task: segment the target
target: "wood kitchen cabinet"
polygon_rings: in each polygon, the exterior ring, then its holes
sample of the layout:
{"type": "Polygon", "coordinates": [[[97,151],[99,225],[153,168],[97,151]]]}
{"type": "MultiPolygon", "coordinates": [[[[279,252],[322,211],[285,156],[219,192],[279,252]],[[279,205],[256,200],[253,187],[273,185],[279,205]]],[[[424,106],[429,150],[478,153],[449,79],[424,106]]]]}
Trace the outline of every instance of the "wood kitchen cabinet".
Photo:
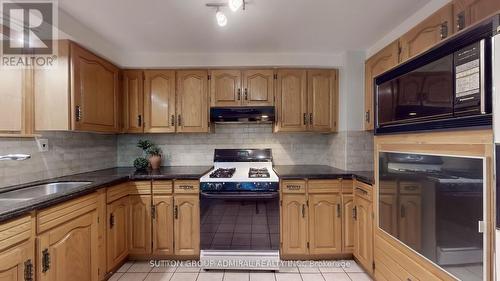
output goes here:
{"type": "Polygon", "coordinates": [[[116,66],[88,51],[75,43],[65,40],[60,40],[58,48],[58,62],[56,67],[45,69],[38,69],[34,71],[34,87],[35,131],[52,131],[56,130],[69,131],[88,131],[95,132],[116,133],[120,131],[121,115],[119,88],[119,70],[116,66]]]}
{"type": "Polygon", "coordinates": [[[212,107],[227,107],[250,106],[274,106],[274,70],[270,69],[247,69],[245,70],[214,70],[210,71],[210,98],[212,107]]]}
{"type": "Polygon", "coordinates": [[[290,132],[299,131],[307,131],[307,70],[291,70],[279,69],[277,73],[276,110],[276,115],[277,123],[275,127],[276,131],[286,131],[290,132]]]}
{"type": "Polygon", "coordinates": [[[106,219],[107,227],[107,272],[114,270],[128,255],[128,243],[129,205],[129,197],[125,196],[107,204],[107,221],[106,219]]]}
{"type": "Polygon", "coordinates": [[[2,242],[0,245],[0,280],[11,281],[15,281],[34,280],[35,276],[35,242],[32,235],[34,224],[30,215],[20,218],[5,222],[0,225],[0,238],[2,242]]]}
{"type": "Polygon", "coordinates": [[[183,133],[188,132],[208,132],[209,128],[209,122],[208,117],[209,113],[208,90],[208,74],[206,70],[185,70],[176,72],[177,80],[177,99],[176,103],[177,119],[177,132],[183,133]]]}
{"type": "Polygon", "coordinates": [[[283,256],[306,255],[308,254],[308,246],[307,205],[307,199],[305,194],[283,194],[281,204],[281,217],[282,215],[281,224],[281,252],[283,256]]]}
{"type": "Polygon", "coordinates": [[[2,116],[0,119],[0,135],[25,136],[33,135],[33,97],[30,84],[31,86],[32,73],[31,69],[10,69],[2,68],[0,71],[0,91],[2,94],[2,102],[0,105],[0,111],[2,116]]]}
{"type": "Polygon", "coordinates": [[[369,185],[356,181],[355,180],[354,187],[355,219],[354,240],[354,256],[364,269],[371,273],[373,272],[373,212],[372,187],[369,185]]]}
{"type": "Polygon", "coordinates": [[[152,232],[153,230],[152,238],[152,252],[153,256],[158,257],[172,256],[174,253],[173,243],[174,239],[174,233],[173,229],[174,225],[174,204],[172,195],[153,195],[153,223],[152,232]]]}
{"type": "Polygon", "coordinates": [[[422,227],[421,226],[422,222],[421,193],[421,185],[417,182],[409,182],[403,181],[399,183],[399,208],[397,213],[399,214],[398,221],[399,239],[418,252],[421,248],[422,227]]]}
{"type": "Polygon", "coordinates": [[[145,70],[144,75],[144,132],[153,133],[171,133],[176,131],[176,92],[175,71],[171,70],[145,70]]]}
{"type": "Polygon", "coordinates": [[[453,12],[452,3],[446,5],[424,20],[402,36],[399,39],[401,50],[400,56],[399,58],[401,63],[427,50],[442,40],[447,38],[453,34],[453,12]]]}
{"type": "Polygon", "coordinates": [[[351,194],[342,194],[342,253],[352,253],[354,248],[354,230],[355,226],[354,219],[354,196],[351,194]]]}
{"type": "Polygon", "coordinates": [[[142,133],[144,130],[144,90],[143,86],[144,78],[144,73],[140,70],[125,70],[123,73],[123,84],[122,84],[124,104],[123,114],[124,120],[124,132],[131,133],[142,133]]]}
{"type": "Polygon", "coordinates": [[[338,70],[308,70],[307,73],[308,117],[308,130],[316,132],[327,132],[336,131],[337,127],[338,93],[338,70]]]}
{"type": "Polygon", "coordinates": [[[151,195],[129,195],[129,233],[128,237],[129,249],[129,255],[138,256],[151,254],[151,222],[152,220],[151,195]]]}
{"type": "Polygon", "coordinates": [[[327,193],[329,194],[310,194],[308,198],[309,202],[309,232],[310,254],[315,255],[324,255],[340,253],[342,252],[342,235],[341,214],[342,210],[341,203],[341,196],[338,194],[327,193]]]}
{"type": "Polygon", "coordinates": [[[455,33],[456,32],[460,31],[469,26],[473,25],[486,18],[499,12],[500,10],[500,1],[496,0],[453,0],[453,20],[455,33]]]}
{"type": "Polygon", "coordinates": [[[98,230],[99,221],[97,210],[97,194],[92,194],[80,198],[69,201],[41,211],[37,215],[38,246],[37,249],[37,280],[42,281],[64,281],[68,280],[89,281],[87,280],[96,281],[99,279],[99,259],[95,258],[99,255],[98,230]]]}
{"type": "Polygon", "coordinates": [[[199,256],[200,244],[199,199],[197,194],[195,195],[174,195],[174,231],[175,251],[175,255],[180,256],[199,256]]]}
{"type": "Polygon", "coordinates": [[[374,78],[379,75],[392,68],[398,65],[399,59],[399,42],[395,41],[368,59],[365,63],[365,119],[364,117],[365,130],[374,130],[374,78]]]}

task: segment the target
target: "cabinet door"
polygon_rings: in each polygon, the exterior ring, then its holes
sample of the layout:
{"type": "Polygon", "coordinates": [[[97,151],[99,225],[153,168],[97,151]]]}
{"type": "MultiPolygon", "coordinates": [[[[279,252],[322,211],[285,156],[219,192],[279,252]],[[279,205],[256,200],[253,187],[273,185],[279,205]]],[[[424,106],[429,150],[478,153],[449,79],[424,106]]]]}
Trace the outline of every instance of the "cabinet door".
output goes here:
{"type": "Polygon", "coordinates": [[[173,220],[173,196],[166,196],[154,195],[153,198],[154,213],[153,218],[153,248],[152,252],[154,256],[169,256],[173,255],[174,251],[173,246],[173,229],[174,225],[173,220]]]}
{"type": "Polygon", "coordinates": [[[397,198],[395,194],[382,194],[382,192],[379,196],[379,212],[380,228],[387,232],[395,237],[399,236],[398,235],[398,224],[397,213],[398,215],[397,206],[398,208],[397,202],[397,198]]]}
{"type": "Polygon", "coordinates": [[[144,112],[143,79],[143,72],[139,70],[127,70],[123,72],[123,87],[124,109],[123,115],[124,117],[124,131],[130,133],[142,133],[143,131],[144,112]]]}
{"type": "Polygon", "coordinates": [[[107,271],[115,270],[113,269],[128,256],[128,243],[127,239],[128,225],[129,201],[129,197],[124,197],[107,205],[107,271]]]}
{"type": "Polygon", "coordinates": [[[398,65],[399,57],[399,45],[398,41],[395,41],[368,59],[365,64],[365,130],[374,130],[374,124],[374,78],[395,66],[398,65]]]}
{"type": "Polygon", "coordinates": [[[0,252],[0,281],[15,281],[34,280],[35,276],[35,256],[35,247],[34,240],[29,240],[29,241],[0,252]],[[32,279],[28,279],[31,277],[32,279]]]}
{"type": "Polygon", "coordinates": [[[282,240],[281,251],[281,255],[308,255],[308,250],[307,245],[308,241],[307,218],[306,194],[295,195],[295,194],[282,194],[281,219],[281,242],[282,240]]]}
{"type": "Polygon", "coordinates": [[[118,86],[118,76],[119,70],[117,67],[75,44],[71,44],[71,59],[73,75],[72,91],[74,100],[74,108],[72,108],[73,117],[73,127],[75,130],[86,131],[109,132],[118,132],[119,130],[118,86]]]}
{"type": "Polygon", "coordinates": [[[38,265],[39,281],[65,281],[69,280],[76,281],[98,281],[98,259],[96,258],[98,254],[98,231],[97,212],[93,211],[54,228],[44,233],[39,236],[38,265]]]}
{"type": "Polygon", "coordinates": [[[353,210],[355,205],[354,202],[354,195],[347,195],[343,194],[342,197],[342,207],[343,205],[342,212],[342,253],[352,253],[354,248],[354,221],[353,214],[354,216],[353,210]]]}
{"type": "Polygon", "coordinates": [[[129,243],[129,254],[133,255],[134,254],[138,255],[151,253],[151,195],[130,195],[129,227],[129,233],[128,237],[129,243]]]}
{"type": "Polygon", "coordinates": [[[452,4],[448,4],[442,8],[410,30],[400,38],[401,50],[400,62],[405,61],[425,51],[433,46],[437,43],[453,34],[453,29],[452,25],[453,21],[452,12],[452,4]]]}
{"type": "Polygon", "coordinates": [[[208,75],[207,71],[186,70],[188,71],[177,71],[177,88],[178,92],[177,97],[177,132],[208,132],[208,110],[208,75]]]}
{"type": "Polygon", "coordinates": [[[500,1],[496,0],[453,0],[454,29],[456,33],[457,32],[482,20],[500,11],[500,1]]]}
{"type": "Polygon", "coordinates": [[[342,249],[341,214],[341,198],[339,194],[309,194],[309,230],[310,254],[333,254],[340,253],[342,249]]]}
{"type": "Polygon", "coordinates": [[[199,256],[200,232],[199,201],[198,195],[176,195],[174,198],[174,231],[175,251],[175,255],[184,256],[199,256]]]}
{"type": "Polygon", "coordinates": [[[23,99],[26,94],[25,79],[26,71],[21,69],[6,69],[2,68],[0,71],[0,91],[2,94],[2,101],[0,104],[0,113],[2,117],[0,120],[0,133],[10,133],[21,134],[23,130],[23,122],[24,118],[23,115],[25,111],[23,108],[24,103],[23,99]]]}
{"type": "Polygon", "coordinates": [[[243,95],[242,97],[243,105],[248,106],[274,106],[274,71],[270,69],[268,70],[247,70],[243,71],[243,95]]]}
{"type": "Polygon", "coordinates": [[[307,97],[306,90],[307,76],[305,70],[278,70],[277,77],[277,118],[276,131],[306,131],[308,122],[307,109],[307,97]]]}
{"type": "Polygon", "coordinates": [[[400,195],[399,218],[399,239],[406,244],[417,251],[419,251],[421,246],[421,235],[422,231],[421,226],[421,198],[419,194],[414,195],[408,194],[400,195]]]}
{"type": "Polygon", "coordinates": [[[211,78],[210,85],[211,107],[224,107],[237,106],[241,105],[242,100],[241,85],[241,70],[212,70],[210,73],[211,78]]]}
{"type": "Polygon", "coordinates": [[[336,130],[337,116],[337,109],[338,105],[337,96],[337,70],[309,70],[307,75],[308,79],[307,83],[308,87],[308,98],[309,130],[320,132],[330,132],[336,130]]]}
{"type": "Polygon", "coordinates": [[[367,270],[371,272],[372,271],[373,255],[373,230],[372,207],[372,203],[361,197],[355,195],[356,215],[355,225],[354,240],[354,255],[357,259],[363,266],[367,270]]]}
{"type": "Polygon", "coordinates": [[[145,77],[144,86],[144,131],[151,133],[166,133],[175,132],[176,125],[175,108],[175,97],[176,93],[175,84],[175,71],[163,70],[149,70],[144,72],[145,77]]]}

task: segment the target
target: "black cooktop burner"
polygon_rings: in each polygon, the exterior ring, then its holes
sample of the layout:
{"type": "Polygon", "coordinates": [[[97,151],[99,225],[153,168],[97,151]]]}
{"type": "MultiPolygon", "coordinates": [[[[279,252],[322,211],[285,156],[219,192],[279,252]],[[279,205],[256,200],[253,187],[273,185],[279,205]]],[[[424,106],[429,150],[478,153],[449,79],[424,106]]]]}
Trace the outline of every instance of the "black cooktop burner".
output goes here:
{"type": "Polygon", "coordinates": [[[211,178],[231,178],[235,172],[237,170],[234,168],[219,168],[213,172],[208,176],[211,178]]]}
{"type": "Polygon", "coordinates": [[[269,178],[270,176],[270,174],[267,168],[250,168],[249,171],[249,178],[269,178]]]}

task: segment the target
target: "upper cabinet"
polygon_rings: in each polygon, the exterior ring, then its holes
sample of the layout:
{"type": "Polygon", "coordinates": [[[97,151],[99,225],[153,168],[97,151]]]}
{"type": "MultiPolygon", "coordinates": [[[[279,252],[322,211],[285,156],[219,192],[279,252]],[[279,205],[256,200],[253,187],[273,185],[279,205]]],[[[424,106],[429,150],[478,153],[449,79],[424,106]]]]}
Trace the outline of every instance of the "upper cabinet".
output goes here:
{"type": "Polygon", "coordinates": [[[365,130],[374,130],[374,111],[373,113],[374,105],[373,101],[374,99],[374,78],[379,75],[397,65],[399,60],[399,45],[398,41],[395,41],[368,59],[365,64],[365,130]]]}
{"type": "Polygon", "coordinates": [[[31,79],[31,73],[30,69],[8,69],[2,68],[0,71],[0,91],[2,94],[2,102],[0,105],[0,111],[5,118],[0,118],[0,135],[12,135],[19,136],[32,134],[32,128],[33,118],[32,114],[33,110],[33,105],[32,96],[30,91],[31,79]]]}
{"type": "Polygon", "coordinates": [[[144,132],[153,133],[168,133],[175,132],[176,128],[176,116],[175,99],[176,95],[175,82],[175,71],[171,70],[146,70],[144,73],[144,132]]]}
{"type": "Polygon", "coordinates": [[[124,121],[124,131],[131,133],[139,133],[143,132],[144,112],[144,106],[143,83],[144,79],[142,71],[134,70],[127,70],[123,72],[123,84],[124,114],[123,113],[124,121]]]}
{"type": "Polygon", "coordinates": [[[276,100],[277,122],[275,130],[291,132],[306,131],[329,132],[336,131],[337,127],[338,89],[338,74],[337,70],[278,70],[277,75],[276,100]]]}
{"type": "Polygon", "coordinates": [[[177,116],[177,132],[208,132],[209,128],[208,123],[209,123],[208,116],[209,109],[208,104],[208,73],[204,70],[186,70],[177,72],[177,100],[176,104],[177,116]]]}
{"type": "Polygon", "coordinates": [[[399,58],[401,63],[425,51],[444,39],[448,38],[453,32],[453,11],[452,4],[447,4],[429,17],[410,30],[400,38],[401,53],[399,58]]]}
{"type": "Polygon", "coordinates": [[[467,27],[476,23],[489,16],[499,12],[500,10],[500,1],[496,0],[453,0],[453,20],[455,33],[456,32],[460,31],[467,27]]]}
{"type": "Polygon", "coordinates": [[[64,40],[59,42],[57,66],[47,69],[34,70],[35,131],[54,130],[68,130],[115,133],[120,131],[119,84],[119,70],[116,66],[86,50],[74,43],[64,40]]]}
{"type": "Polygon", "coordinates": [[[249,69],[247,70],[214,70],[210,71],[210,98],[212,107],[226,107],[249,106],[274,106],[274,70],[268,69],[249,69]]]}

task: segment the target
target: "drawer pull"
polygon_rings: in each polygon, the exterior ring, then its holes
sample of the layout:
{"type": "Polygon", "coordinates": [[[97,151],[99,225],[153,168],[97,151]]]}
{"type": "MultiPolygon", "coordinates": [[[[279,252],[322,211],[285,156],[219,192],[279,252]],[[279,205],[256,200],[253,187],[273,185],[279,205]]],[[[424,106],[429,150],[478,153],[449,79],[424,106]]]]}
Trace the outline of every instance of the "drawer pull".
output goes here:
{"type": "Polygon", "coordinates": [[[194,186],[190,185],[182,185],[178,186],[179,189],[188,190],[193,190],[194,188],[194,186]]]}
{"type": "Polygon", "coordinates": [[[31,260],[32,259],[28,259],[24,264],[24,280],[27,281],[33,281],[33,264],[31,260]]]}
{"type": "Polygon", "coordinates": [[[302,218],[305,218],[305,204],[302,204],[302,208],[301,213],[302,211],[302,218]]]}
{"type": "Polygon", "coordinates": [[[357,188],[355,189],[365,195],[368,195],[368,192],[366,190],[359,188],[357,188]]]}
{"type": "Polygon", "coordinates": [[[299,185],[287,185],[287,189],[290,190],[300,190],[301,188],[301,186],[299,185]]]}
{"type": "Polygon", "coordinates": [[[404,189],[410,191],[414,191],[418,189],[418,186],[405,186],[404,189]]]}
{"type": "Polygon", "coordinates": [[[114,214],[110,214],[109,222],[110,226],[110,229],[113,228],[113,227],[115,224],[114,214]]]}
{"type": "Polygon", "coordinates": [[[47,272],[50,268],[50,255],[48,249],[44,249],[42,252],[42,271],[43,273],[47,272]]]}

